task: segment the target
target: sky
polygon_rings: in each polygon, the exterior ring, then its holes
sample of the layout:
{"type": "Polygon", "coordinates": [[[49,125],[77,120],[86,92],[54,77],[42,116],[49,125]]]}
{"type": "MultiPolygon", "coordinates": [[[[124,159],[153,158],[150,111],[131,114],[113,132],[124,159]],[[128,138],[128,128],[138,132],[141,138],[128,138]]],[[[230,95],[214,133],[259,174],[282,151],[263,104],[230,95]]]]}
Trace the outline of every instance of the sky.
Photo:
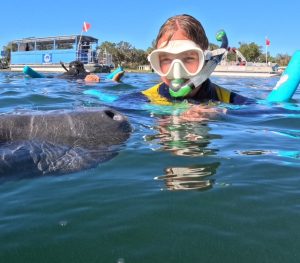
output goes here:
{"type": "Polygon", "coordinates": [[[150,47],[158,32],[161,25],[171,16],[185,13],[196,17],[202,24],[211,43],[217,44],[215,33],[220,29],[224,29],[227,34],[230,47],[239,47],[239,42],[246,43],[253,42],[263,47],[261,51],[265,52],[265,40],[267,36],[271,43],[267,50],[273,56],[280,54],[287,54],[292,55],[300,46],[300,24],[299,19],[300,1],[296,0],[275,1],[265,0],[234,1],[171,0],[89,0],[84,1],[66,0],[52,0],[48,1],[38,0],[10,0],[1,2],[1,17],[2,25],[0,29],[0,48],[12,40],[20,39],[28,37],[44,37],[51,36],[81,34],[82,27],[84,20],[92,25],[90,30],[84,34],[99,38],[99,44],[105,41],[117,43],[121,41],[126,41],[136,48],[145,50],[150,47]]]}

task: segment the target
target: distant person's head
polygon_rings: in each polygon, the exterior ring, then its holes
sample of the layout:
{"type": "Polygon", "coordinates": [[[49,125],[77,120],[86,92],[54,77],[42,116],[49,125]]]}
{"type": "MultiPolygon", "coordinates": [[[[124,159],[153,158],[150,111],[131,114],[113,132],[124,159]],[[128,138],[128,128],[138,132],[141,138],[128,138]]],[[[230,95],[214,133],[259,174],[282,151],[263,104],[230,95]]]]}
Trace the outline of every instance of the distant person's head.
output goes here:
{"type": "Polygon", "coordinates": [[[69,63],[69,74],[74,74],[74,75],[82,73],[86,73],[86,71],[84,67],[84,64],[81,62],[77,60],[75,61],[73,61],[69,63]]]}

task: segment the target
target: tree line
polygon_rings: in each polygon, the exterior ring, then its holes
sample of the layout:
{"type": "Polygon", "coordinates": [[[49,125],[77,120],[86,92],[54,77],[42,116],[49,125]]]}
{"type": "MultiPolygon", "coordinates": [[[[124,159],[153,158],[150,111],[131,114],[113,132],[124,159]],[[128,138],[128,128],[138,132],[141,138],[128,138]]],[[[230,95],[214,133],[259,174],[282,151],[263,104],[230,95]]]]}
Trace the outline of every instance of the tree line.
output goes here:
{"type": "MultiPolygon", "coordinates": [[[[248,43],[239,42],[239,46],[238,49],[244,56],[248,62],[255,62],[264,63],[267,61],[272,63],[276,63],[280,66],[287,66],[287,65],[291,58],[291,56],[287,54],[277,54],[275,57],[271,56],[269,52],[267,54],[267,59],[266,57],[266,53],[262,51],[263,47],[256,44],[256,43],[252,42],[248,44],[248,43]]],[[[232,57],[229,59],[233,59],[232,57]]]]}
{"type": "MultiPolygon", "coordinates": [[[[117,65],[121,65],[127,68],[132,69],[137,69],[141,65],[145,65],[149,64],[147,58],[148,56],[154,48],[154,41],[152,42],[152,46],[147,49],[148,50],[136,49],[134,46],[127,42],[123,41],[116,43],[105,41],[101,45],[97,47],[98,53],[109,52],[112,56],[113,62],[117,65]]],[[[239,42],[239,47],[236,48],[241,52],[248,62],[255,62],[266,63],[266,55],[263,51],[263,47],[260,46],[253,42],[247,43],[239,42]]],[[[267,57],[268,62],[276,63],[280,66],[286,66],[291,58],[288,54],[279,54],[274,57],[272,57],[268,52],[267,57]]],[[[230,51],[227,56],[227,61],[236,61],[236,55],[230,51]]],[[[209,45],[209,49],[215,49],[219,47],[218,45],[211,43],[209,45]]],[[[11,46],[7,45],[3,50],[9,51],[6,53],[10,54],[11,46]]]]}

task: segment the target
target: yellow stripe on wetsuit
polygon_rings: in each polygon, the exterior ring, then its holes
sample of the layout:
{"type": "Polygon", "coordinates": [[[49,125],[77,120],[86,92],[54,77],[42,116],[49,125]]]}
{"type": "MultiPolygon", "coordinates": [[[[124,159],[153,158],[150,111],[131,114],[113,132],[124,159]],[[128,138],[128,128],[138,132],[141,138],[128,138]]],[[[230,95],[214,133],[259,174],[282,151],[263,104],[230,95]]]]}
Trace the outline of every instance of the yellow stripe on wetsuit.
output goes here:
{"type": "Polygon", "coordinates": [[[159,88],[162,83],[160,83],[146,90],[141,92],[151,101],[149,102],[160,105],[171,105],[175,104],[171,102],[166,98],[164,97],[159,94],[159,88]]]}
{"type": "MultiPolygon", "coordinates": [[[[162,84],[163,83],[160,83],[142,92],[150,101],[152,103],[160,105],[173,105],[174,103],[166,98],[159,94],[159,89],[162,84]]],[[[218,98],[214,98],[221,102],[227,103],[231,103],[231,92],[215,84],[210,88],[213,88],[214,89],[218,98]]],[[[214,99],[212,98],[207,98],[210,99],[214,99]]]]}
{"type": "Polygon", "coordinates": [[[221,102],[228,103],[232,102],[230,101],[231,93],[231,92],[219,86],[215,85],[215,89],[219,100],[221,102]]]}

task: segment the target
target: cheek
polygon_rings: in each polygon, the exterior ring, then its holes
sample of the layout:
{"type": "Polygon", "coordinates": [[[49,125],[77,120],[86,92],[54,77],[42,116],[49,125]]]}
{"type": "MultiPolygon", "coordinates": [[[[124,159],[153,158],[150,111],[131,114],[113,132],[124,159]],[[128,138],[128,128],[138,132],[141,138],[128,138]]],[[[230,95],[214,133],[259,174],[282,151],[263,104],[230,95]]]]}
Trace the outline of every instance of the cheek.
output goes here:
{"type": "Polygon", "coordinates": [[[166,74],[169,69],[170,65],[162,64],[160,64],[161,70],[162,73],[165,74],[166,74]]]}
{"type": "Polygon", "coordinates": [[[186,65],[186,69],[187,68],[189,72],[194,73],[197,71],[199,66],[199,62],[196,62],[186,65]]]}

